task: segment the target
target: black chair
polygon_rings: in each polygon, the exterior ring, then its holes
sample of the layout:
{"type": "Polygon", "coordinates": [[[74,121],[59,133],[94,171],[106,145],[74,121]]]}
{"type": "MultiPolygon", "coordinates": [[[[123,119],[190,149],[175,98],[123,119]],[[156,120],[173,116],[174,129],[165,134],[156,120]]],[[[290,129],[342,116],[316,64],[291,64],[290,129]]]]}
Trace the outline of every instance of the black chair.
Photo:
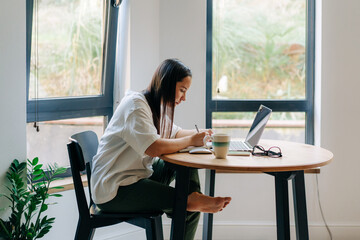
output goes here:
{"type": "Polygon", "coordinates": [[[99,210],[93,202],[91,195],[90,185],[91,173],[91,168],[92,158],[96,153],[98,145],[98,139],[96,133],[90,131],[86,131],[73,135],[70,139],[70,141],[67,145],[71,168],[75,191],[79,214],[79,218],[75,238],[75,240],[87,240],[92,239],[96,228],[113,225],[118,223],[125,222],[144,228],[146,231],[146,236],[148,240],[163,240],[162,219],[161,221],[162,212],[146,213],[106,213],[99,210]],[[89,189],[90,202],[88,205],[81,177],[81,174],[86,170],[89,189]]]}

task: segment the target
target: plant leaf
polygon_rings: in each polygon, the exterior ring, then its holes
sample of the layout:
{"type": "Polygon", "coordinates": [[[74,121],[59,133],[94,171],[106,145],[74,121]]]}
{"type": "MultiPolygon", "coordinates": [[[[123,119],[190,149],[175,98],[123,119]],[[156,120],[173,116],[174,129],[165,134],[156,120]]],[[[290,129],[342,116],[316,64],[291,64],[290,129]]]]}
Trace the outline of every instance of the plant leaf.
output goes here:
{"type": "Polygon", "coordinates": [[[57,197],[62,197],[62,195],[60,194],[50,194],[50,196],[57,197]]]}
{"type": "Polygon", "coordinates": [[[19,161],[16,159],[14,159],[12,164],[17,167],[19,165],[19,161]]]}
{"type": "Polygon", "coordinates": [[[33,173],[33,175],[38,175],[43,173],[43,170],[39,169],[37,171],[36,169],[33,173]]]}
{"type": "Polygon", "coordinates": [[[37,164],[39,160],[38,156],[37,158],[36,156],[32,161],[32,166],[38,165],[37,164]]]}
{"type": "Polygon", "coordinates": [[[44,178],[44,174],[40,174],[42,175],[38,175],[34,177],[33,176],[33,181],[36,181],[41,179],[44,178]]]}
{"type": "Polygon", "coordinates": [[[43,212],[47,210],[48,209],[48,205],[47,204],[43,204],[41,207],[40,212],[43,212]]]}
{"type": "Polygon", "coordinates": [[[34,167],[34,171],[38,170],[42,168],[43,164],[39,164],[34,167]]]}
{"type": "Polygon", "coordinates": [[[18,166],[19,171],[23,171],[26,167],[26,162],[21,162],[18,166]]]}
{"type": "Polygon", "coordinates": [[[67,169],[62,167],[61,168],[57,168],[54,173],[54,175],[62,174],[66,172],[67,169]]]}

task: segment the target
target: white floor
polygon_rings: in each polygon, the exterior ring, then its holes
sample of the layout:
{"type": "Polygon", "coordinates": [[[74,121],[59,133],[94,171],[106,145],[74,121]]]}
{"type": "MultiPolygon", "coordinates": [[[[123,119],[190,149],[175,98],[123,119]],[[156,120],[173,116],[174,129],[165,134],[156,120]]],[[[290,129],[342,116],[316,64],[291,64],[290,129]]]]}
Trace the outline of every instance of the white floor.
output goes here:
{"type": "Polygon", "coordinates": [[[120,223],[122,224],[117,224],[109,227],[101,228],[100,228],[95,231],[94,240],[142,240],[146,240],[145,230],[141,228],[125,223],[120,223]]]}

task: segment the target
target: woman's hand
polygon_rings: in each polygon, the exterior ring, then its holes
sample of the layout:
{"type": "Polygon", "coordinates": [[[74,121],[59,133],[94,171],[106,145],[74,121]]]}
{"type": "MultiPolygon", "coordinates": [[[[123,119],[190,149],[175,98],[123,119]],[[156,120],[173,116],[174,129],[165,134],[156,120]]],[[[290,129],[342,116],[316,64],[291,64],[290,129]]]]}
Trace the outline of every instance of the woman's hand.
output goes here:
{"type": "Polygon", "coordinates": [[[209,135],[209,136],[213,134],[213,133],[212,129],[199,129],[199,132],[193,135],[192,138],[193,138],[192,141],[194,143],[190,145],[197,146],[202,146],[204,145],[204,141],[203,141],[205,137],[209,135]]]}
{"type": "Polygon", "coordinates": [[[189,145],[196,146],[202,146],[204,145],[203,140],[206,135],[207,135],[209,134],[205,131],[197,133],[195,133],[195,134],[191,136],[191,144],[189,145]]]}
{"type": "Polygon", "coordinates": [[[205,132],[207,136],[208,135],[212,135],[213,133],[212,129],[200,129],[199,132],[202,133],[200,132],[205,132]]]}
{"type": "Polygon", "coordinates": [[[145,153],[150,156],[155,157],[164,154],[176,152],[189,146],[204,146],[203,140],[206,135],[210,135],[214,132],[210,129],[201,129],[198,134],[197,130],[180,130],[177,134],[175,139],[167,139],[161,138],[157,140],[146,149],[145,153]]]}

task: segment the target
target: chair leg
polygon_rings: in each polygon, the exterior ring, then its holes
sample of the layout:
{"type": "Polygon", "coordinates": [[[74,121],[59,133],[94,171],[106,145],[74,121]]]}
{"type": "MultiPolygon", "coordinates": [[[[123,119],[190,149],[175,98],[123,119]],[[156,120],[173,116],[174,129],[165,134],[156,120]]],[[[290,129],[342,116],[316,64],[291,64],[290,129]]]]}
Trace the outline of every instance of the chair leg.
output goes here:
{"type": "Polygon", "coordinates": [[[163,236],[162,221],[161,216],[156,216],[158,217],[150,218],[135,218],[125,221],[129,223],[145,229],[146,233],[146,239],[149,240],[163,240],[163,236]]]}
{"type": "Polygon", "coordinates": [[[162,220],[161,216],[156,216],[158,217],[155,217],[148,219],[145,220],[145,228],[146,232],[147,240],[164,240],[163,235],[162,220]]]}
{"type": "Polygon", "coordinates": [[[90,231],[89,237],[88,240],[92,240],[94,236],[96,228],[95,230],[95,228],[91,228],[90,231]]]}
{"type": "Polygon", "coordinates": [[[161,216],[158,216],[151,219],[152,239],[155,240],[162,240],[164,239],[163,236],[162,219],[161,216]]]}
{"type": "Polygon", "coordinates": [[[90,223],[83,221],[82,222],[80,218],[79,219],[75,235],[75,240],[92,240],[93,237],[95,232],[95,229],[90,227],[90,223]]]}

